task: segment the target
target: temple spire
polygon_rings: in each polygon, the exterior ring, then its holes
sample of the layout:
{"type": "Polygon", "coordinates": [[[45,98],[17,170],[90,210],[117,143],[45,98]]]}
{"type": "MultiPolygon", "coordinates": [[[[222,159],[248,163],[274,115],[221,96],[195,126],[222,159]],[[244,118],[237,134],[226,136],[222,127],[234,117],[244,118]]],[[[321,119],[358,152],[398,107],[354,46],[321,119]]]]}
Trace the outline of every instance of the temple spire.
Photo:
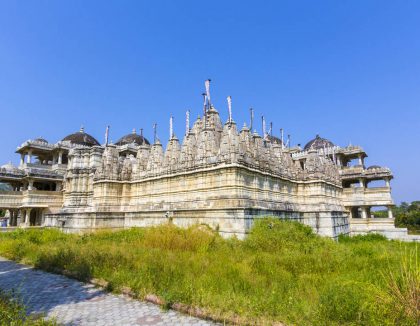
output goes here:
{"type": "Polygon", "coordinates": [[[227,97],[228,107],[228,117],[229,115],[228,121],[230,125],[232,122],[232,105],[231,96],[229,96],[227,97]]]}
{"type": "Polygon", "coordinates": [[[270,122],[270,127],[269,131],[270,137],[273,137],[273,122],[270,122]]]}

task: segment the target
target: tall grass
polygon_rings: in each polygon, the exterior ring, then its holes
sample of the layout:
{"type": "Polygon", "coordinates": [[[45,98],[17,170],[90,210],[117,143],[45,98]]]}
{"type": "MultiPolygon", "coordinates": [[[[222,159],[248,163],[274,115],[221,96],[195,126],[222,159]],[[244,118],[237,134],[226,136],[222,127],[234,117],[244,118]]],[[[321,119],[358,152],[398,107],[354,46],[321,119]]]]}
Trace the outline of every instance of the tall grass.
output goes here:
{"type": "Polygon", "coordinates": [[[52,326],[56,325],[54,320],[49,321],[41,317],[27,316],[26,308],[13,293],[7,293],[0,290],[0,325],[25,326],[52,326]]]}
{"type": "Polygon", "coordinates": [[[404,325],[417,325],[419,307],[412,303],[418,303],[419,284],[418,271],[418,253],[416,244],[388,241],[381,236],[343,237],[338,242],[315,235],[309,227],[294,222],[265,219],[257,222],[245,240],[225,239],[204,226],[196,226],[185,229],[178,228],[170,224],[148,228],[136,228],[115,232],[104,231],[85,235],[66,235],[56,230],[21,230],[0,235],[0,254],[50,271],[64,270],[69,271],[82,281],[94,278],[107,280],[109,290],[119,292],[128,289],[141,299],[150,294],[158,295],[168,306],[178,302],[193,307],[199,307],[202,313],[221,320],[234,321],[238,324],[251,324],[266,325],[278,323],[302,325],[391,325],[397,323],[404,325]],[[408,271],[403,266],[408,260],[411,264],[408,271]]]}

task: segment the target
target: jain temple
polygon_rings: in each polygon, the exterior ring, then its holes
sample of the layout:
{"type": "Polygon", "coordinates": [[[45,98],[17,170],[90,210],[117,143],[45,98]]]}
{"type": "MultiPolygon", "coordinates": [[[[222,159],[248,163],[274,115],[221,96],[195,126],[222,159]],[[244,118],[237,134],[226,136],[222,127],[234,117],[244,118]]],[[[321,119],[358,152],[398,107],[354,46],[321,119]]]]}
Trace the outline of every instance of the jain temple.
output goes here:
{"type": "Polygon", "coordinates": [[[30,227],[35,226],[59,228],[66,232],[81,232],[102,228],[113,229],[148,226],[164,223],[173,223],[180,226],[205,224],[227,236],[235,235],[242,238],[251,227],[255,219],[268,216],[295,220],[310,226],[318,234],[334,238],[341,234],[364,234],[377,231],[392,239],[416,240],[415,236],[409,236],[405,228],[395,228],[391,209],[393,205],[390,182],[393,176],[389,168],[374,165],[367,167],[365,161],[367,155],[361,146],[341,147],[318,135],[303,147],[290,145],[290,139],[284,141],[282,133],[276,138],[271,127],[267,132],[262,118],[262,135],[254,131],[253,110],[248,124],[237,124],[232,116],[231,100],[228,96],[228,121],[222,121],[210,98],[210,81],[206,81],[206,89],[202,116],[190,122],[190,115],[187,111],[185,134],[179,138],[174,134],[170,118],[170,138],[165,145],[158,138],[155,124],[153,143],[134,130],[113,144],[108,142],[109,127],[102,145],[82,128],[53,144],[42,138],[24,141],[15,152],[21,155],[19,167],[10,163],[0,166],[0,209],[6,210],[7,223],[11,227],[30,227]],[[370,210],[379,206],[388,208],[388,218],[374,218],[370,210]],[[381,186],[370,186],[371,181],[382,180],[381,186]]]}

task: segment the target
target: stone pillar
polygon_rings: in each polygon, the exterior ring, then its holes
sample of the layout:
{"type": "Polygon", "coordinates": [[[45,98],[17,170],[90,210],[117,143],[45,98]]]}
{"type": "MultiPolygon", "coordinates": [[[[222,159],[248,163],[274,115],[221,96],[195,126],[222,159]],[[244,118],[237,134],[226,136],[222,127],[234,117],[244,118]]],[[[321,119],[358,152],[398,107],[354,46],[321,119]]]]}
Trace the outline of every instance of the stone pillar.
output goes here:
{"type": "Polygon", "coordinates": [[[12,221],[11,226],[17,226],[18,210],[13,210],[12,213],[13,218],[12,221]]]}
{"type": "Polygon", "coordinates": [[[341,157],[340,156],[336,156],[337,164],[340,168],[342,166],[341,157]]]}
{"type": "Polygon", "coordinates": [[[392,209],[391,207],[388,207],[388,218],[392,219],[393,218],[393,214],[392,209]]]}
{"type": "Polygon", "coordinates": [[[362,215],[361,217],[364,219],[368,218],[367,217],[367,209],[365,207],[361,207],[361,211],[362,215]]]}
{"type": "Polygon", "coordinates": [[[24,210],[24,219],[23,226],[26,227],[30,226],[30,218],[31,208],[28,208],[24,210]]]}
{"type": "Polygon", "coordinates": [[[364,182],[364,181],[361,177],[359,180],[359,187],[364,188],[365,187],[364,182]]]}
{"type": "Polygon", "coordinates": [[[388,178],[383,179],[385,180],[385,186],[388,188],[390,188],[390,179],[388,178]]]}
{"type": "Polygon", "coordinates": [[[353,207],[350,207],[349,212],[349,218],[352,219],[353,217],[353,207]]]}
{"type": "Polygon", "coordinates": [[[21,153],[20,166],[23,166],[25,162],[25,154],[23,153],[21,153]]]}
{"type": "Polygon", "coordinates": [[[58,160],[58,164],[62,164],[62,153],[63,155],[62,151],[59,151],[58,160]]]}
{"type": "Polygon", "coordinates": [[[28,189],[26,190],[30,191],[33,190],[33,180],[29,180],[28,183],[28,189]]]}
{"type": "Polygon", "coordinates": [[[61,182],[57,182],[55,183],[56,187],[56,191],[61,191],[62,190],[61,187],[61,182]]]}
{"type": "Polygon", "coordinates": [[[358,165],[363,166],[364,165],[363,158],[361,154],[359,154],[358,157],[358,165]]]}
{"type": "Polygon", "coordinates": [[[28,152],[27,159],[27,163],[30,164],[32,160],[32,150],[29,150],[28,152]]]}

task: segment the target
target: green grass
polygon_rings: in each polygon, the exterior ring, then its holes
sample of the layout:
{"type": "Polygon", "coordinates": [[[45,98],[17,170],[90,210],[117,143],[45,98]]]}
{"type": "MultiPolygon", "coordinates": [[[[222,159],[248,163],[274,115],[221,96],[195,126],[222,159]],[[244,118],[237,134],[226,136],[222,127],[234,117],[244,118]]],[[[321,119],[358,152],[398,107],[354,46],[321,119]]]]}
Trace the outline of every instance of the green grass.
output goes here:
{"type": "Polygon", "coordinates": [[[15,296],[11,293],[7,293],[0,290],[0,325],[25,326],[52,326],[56,325],[55,321],[48,321],[41,317],[29,316],[28,318],[24,305],[17,300],[15,296]]]}
{"type": "Polygon", "coordinates": [[[310,228],[295,222],[266,219],[257,222],[246,240],[224,239],[203,225],[184,229],[178,228],[170,224],[152,228],[138,228],[115,232],[101,232],[85,235],[66,235],[56,230],[21,230],[0,234],[0,254],[14,260],[31,264],[48,271],[67,270],[83,281],[93,278],[106,280],[110,291],[119,292],[128,287],[138,298],[144,298],[149,294],[156,294],[169,306],[174,303],[181,303],[193,307],[200,307],[202,313],[220,320],[234,321],[238,324],[268,325],[278,323],[302,325],[416,325],[420,317],[419,312],[420,270],[418,244],[389,241],[378,235],[358,236],[353,238],[341,237],[338,242],[315,235],[310,228]]]}

